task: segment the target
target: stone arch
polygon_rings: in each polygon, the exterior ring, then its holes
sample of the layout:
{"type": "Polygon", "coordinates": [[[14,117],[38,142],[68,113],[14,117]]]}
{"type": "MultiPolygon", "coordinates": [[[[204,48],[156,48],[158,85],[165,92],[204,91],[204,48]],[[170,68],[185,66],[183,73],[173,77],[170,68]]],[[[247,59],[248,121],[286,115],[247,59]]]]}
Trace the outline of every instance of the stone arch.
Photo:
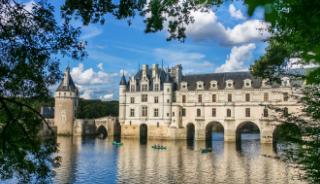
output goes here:
{"type": "Polygon", "coordinates": [[[214,121],[210,122],[206,125],[205,130],[205,140],[207,141],[211,141],[212,139],[212,130],[215,129],[219,131],[222,131],[224,134],[224,128],[223,124],[217,121],[214,121]]]}
{"type": "Polygon", "coordinates": [[[192,123],[188,123],[186,127],[186,137],[188,141],[193,141],[195,138],[195,125],[192,123]]]}
{"type": "Polygon", "coordinates": [[[260,138],[261,134],[261,131],[259,125],[251,121],[245,121],[241,123],[237,126],[236,131],[236,139],[237,143],[239,141],[241,141],[241,135],[243,132],[245,130],[249,128],[253,128],[256,129],[257,133],[259,133],[260,137],[259,135],[259,139],[262,139],[260,138]]]}
{"type": "Polygon", "coordinates": [[[281,124],[276,126],[273,131],[272,136],[272,142],[275,146],[279,141],[291,141],[289,140],[293,138],[297,139],[301,139],[301,131],[297,125],[293,123],[284,123],[286,124],[281,124]]]}
{"type": "Polygon", "coordinates": [[[146,141],[148,137],[148,126],[147,125],[143,123],[143,124],[140,125],[140,141],[145,142],[146,142],[146,141]]]}
{"type": "Polygon", "coordinates": [[[98,127],[98,128],[96,133],[99,138],[104,139],[108,136],[108,132],[105,126],[101,125],[98,127]]]}

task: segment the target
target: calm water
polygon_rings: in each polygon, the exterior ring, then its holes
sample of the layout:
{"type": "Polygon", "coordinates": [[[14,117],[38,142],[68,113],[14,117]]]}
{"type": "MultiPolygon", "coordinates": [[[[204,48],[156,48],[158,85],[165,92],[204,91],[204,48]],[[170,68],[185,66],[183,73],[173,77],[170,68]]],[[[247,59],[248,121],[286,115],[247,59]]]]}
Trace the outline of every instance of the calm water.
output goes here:
{"type": "Polygon", "coordinates": [[[243,140],[240,148],[232,143],[223,143],[223,135],[217,135],[213,137],[212,147],[214,152],[204,154],[199,151],[206,146],[205,142],[195,142],[194,145],[187,145],[186,141],[155,141],[149,140],[147,145],[141,145],[139,140],[133,140],[123,139],[124,146],[118,148],[112,145],[113,140],[108,138],[104,140],[96,139],[67,138],[63,137],[58,138],[61,148],[60,154],[63,160],[60,168],[56,169],[55,183],[128,183],[132,184],[137,183],[181,183],[185,184],[190,183],[228,183],[232,184],[239,183],[264,183],[268,184],[273,183],[281,184],[294,183],[301,183],[301,181],[293,180],[293,169],[288,168],[284,163],[276,159],[263,156],[263,155],[276,156],[271,145],[260,145],[258,139],[259,135],[246,135],[242,137],[249,140],[243,140]],[[154,150],[150,146],[160,143],[167,146],[168,150],[154,150]]]}

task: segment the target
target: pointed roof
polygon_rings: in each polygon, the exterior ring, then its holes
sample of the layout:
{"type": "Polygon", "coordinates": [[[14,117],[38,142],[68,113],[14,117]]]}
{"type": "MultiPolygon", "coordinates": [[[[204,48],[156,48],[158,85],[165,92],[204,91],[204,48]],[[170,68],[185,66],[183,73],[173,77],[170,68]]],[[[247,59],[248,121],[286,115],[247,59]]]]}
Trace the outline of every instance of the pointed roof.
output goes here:
{"type": "Polygon", "coordinates": [[[64,74],[63,80],[61,82],[59,86],[56,91],[70,91],[74,92],[78,91],[77,87],[76,87],[70,74],[70,70],[69,66],[68,66],[65,71],[64,74]]]}
{"type": "Polygon", "coordinates": [[[124,75],[124,73],[121,78],[120,85],[126,85],[127,83],[126,84],[126,79],[124,75]]]}
{"type": "Polygon", "coordinates": [[[164,83],[172,83],[172,80],[169,73],[167,73],[165,79],[164,83]]]}

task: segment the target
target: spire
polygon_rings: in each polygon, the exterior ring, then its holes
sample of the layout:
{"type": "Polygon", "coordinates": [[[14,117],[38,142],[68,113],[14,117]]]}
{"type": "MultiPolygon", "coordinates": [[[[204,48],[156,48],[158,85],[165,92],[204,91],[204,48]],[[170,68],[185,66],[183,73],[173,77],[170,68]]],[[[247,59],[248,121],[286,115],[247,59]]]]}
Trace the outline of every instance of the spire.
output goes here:
{"type": "Polygon", "coordinates": [[[120,85],[126,85],[126,79],[124,73],[123,73],[121,78],[120,85]]]}
{"type": "Polygon", "coordinates": [[[58,88],[57,91],[71,91],[76,92],[78,90],[74,83],[72,78],[70,74],[70,67],[68,66],[65,71],[64,74],[63,79],[58,88]]]}
{"type": "Polygon", "coordinates": [[[166,75],[164,83],[172,83],[172,80],[169,73],[166,73],[166,75]]]}

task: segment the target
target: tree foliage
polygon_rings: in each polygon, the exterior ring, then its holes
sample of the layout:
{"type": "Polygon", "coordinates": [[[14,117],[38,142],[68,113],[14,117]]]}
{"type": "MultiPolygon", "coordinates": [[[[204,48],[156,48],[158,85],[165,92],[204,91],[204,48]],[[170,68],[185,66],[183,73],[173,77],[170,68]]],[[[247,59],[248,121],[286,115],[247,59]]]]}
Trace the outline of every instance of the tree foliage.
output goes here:
{"type": "Polygon", "coordinates": [[[82,119],[89,118],[98,118],[106,116],[112,116],[117,117],[118,115],[119,105],[118,101],[108,101],[94,100],[90,100],[80,99],[77,111],[77,118],[84,118],[82,119]]]}
{"type": "Polygon", "coordinates": [[[78,59],[85,55],[84,46],[78,39],[80,31],[70,26],[67,22],[60,24],[56,22],[52,6],[42,1],[33,5],[28,7],[21,3],[11,0],[0,0],[0,175],[1,179],[7,179],[14,176],[20,178],[22,183],[31,182],[39,182],[51,175],[51,167],[55,165],[57,158],[50,155],[58,150],[54,135],[47,139],[42,139],[38,136],[38,132],[46,123],[32,105],[33,99],[44,100],[48,97],[48,86],[55,84],[62,77],[59,68],[59,60],[54,57],[58,55],[65,56],[69,56],[75,59],[78,59]]]}

